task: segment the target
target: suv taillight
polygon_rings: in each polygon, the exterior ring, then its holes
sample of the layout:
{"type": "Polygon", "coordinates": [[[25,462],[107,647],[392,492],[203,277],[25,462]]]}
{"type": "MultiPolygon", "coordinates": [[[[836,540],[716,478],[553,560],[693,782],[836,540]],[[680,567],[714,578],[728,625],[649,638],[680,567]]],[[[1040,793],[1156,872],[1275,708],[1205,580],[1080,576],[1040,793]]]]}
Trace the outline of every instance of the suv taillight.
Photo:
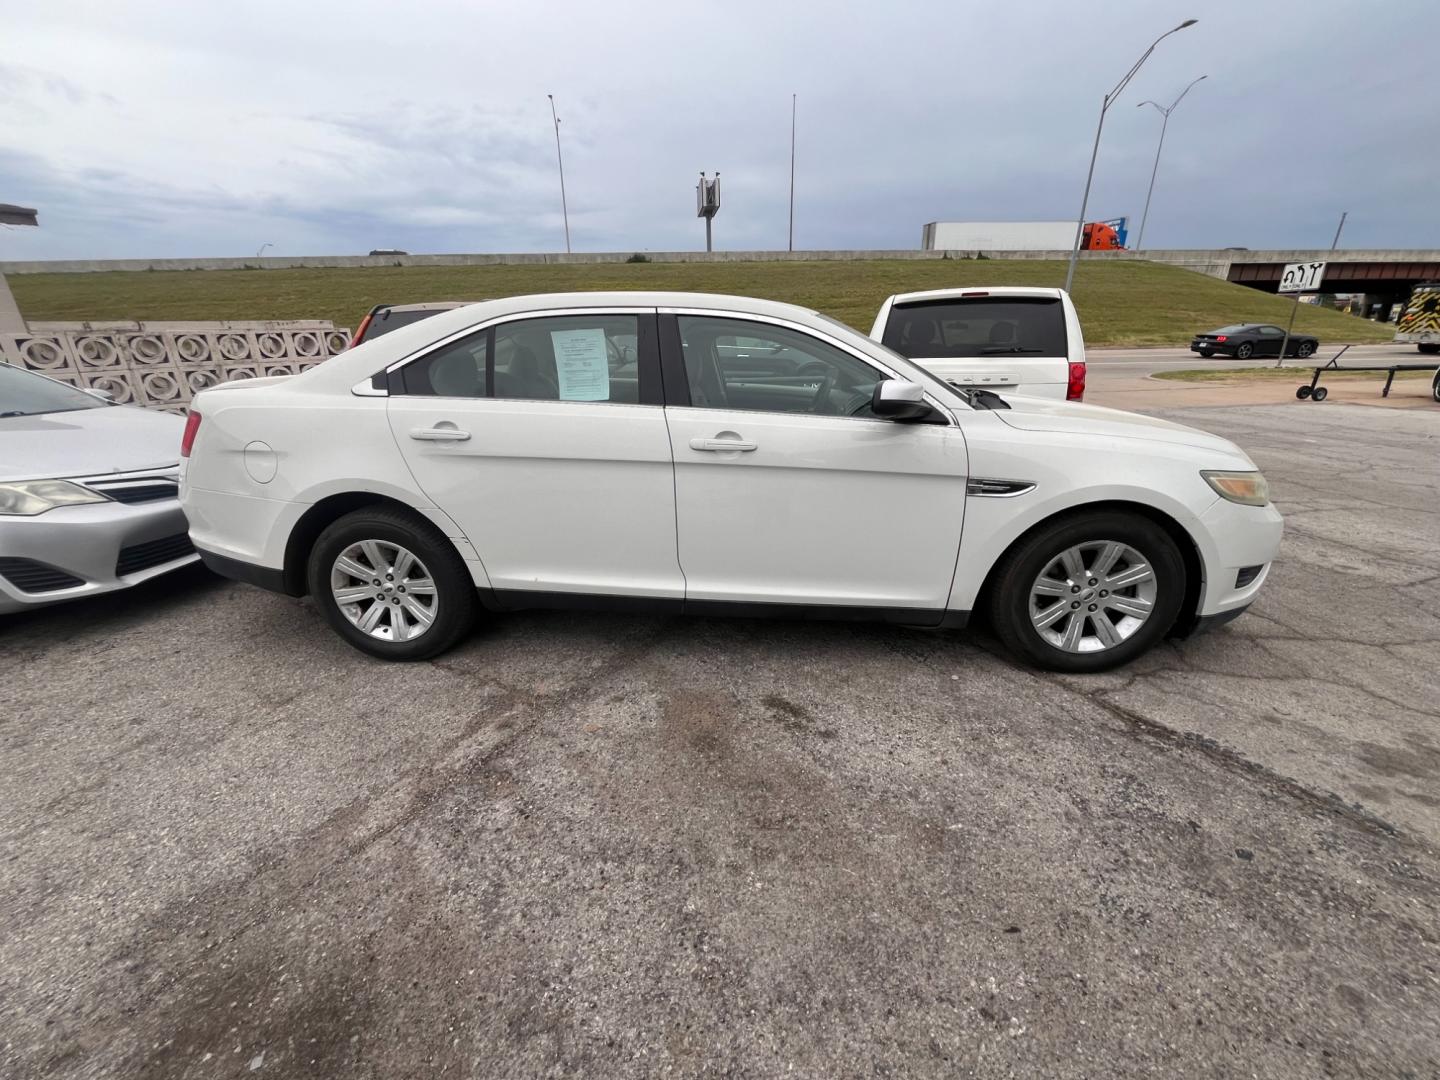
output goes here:
{"type": "Polygon", "coordinates": [[[349,347],[352,348],[363,342],[365,334],[373,318],[374,314],[373,310],[366,314],[352,337],[349,347]]]}
{"type": "Polygon", "coordinates": [[[190,456],[194,441],[203,417],[198,412],[192,411],[187,414],[186,422],[181,441],[180,454],[183,459],[190,456]]]}
{"type": "Polygon", "coordinates": [[[1068,375],[1066,401],[1082,401],[1085,393],[1087,372],[1087,366],[1085,362],[1071,362],[1068,366],[1068,375]]]}

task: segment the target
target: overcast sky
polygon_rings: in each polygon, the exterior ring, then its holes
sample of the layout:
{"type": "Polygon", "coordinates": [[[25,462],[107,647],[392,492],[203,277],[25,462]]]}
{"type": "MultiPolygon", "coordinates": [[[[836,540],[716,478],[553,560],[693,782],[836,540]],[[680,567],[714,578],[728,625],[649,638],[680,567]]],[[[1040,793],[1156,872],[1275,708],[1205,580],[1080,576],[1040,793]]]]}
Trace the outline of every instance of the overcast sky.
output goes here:
{"type": "Polygon", "coordinates": [[[701,169],[723,173],[717,248],[785,248],[791,92],[799,94],[796,248],[917,248],[925,221],[1074,219],[1101,99],[1155,37],[1188,16],[1201,22],[1165,40],[1108,115],[1088,217],[1140,216],[1162,118],[1142,100],[1168,102],[1195,76],[1206,74],[1171,119],[1146,239],[1148,247],[1327,247],[1342,209],[1350,211],[1341,246],[1440,248],[1440,102],[1430,85],[1440,41],[1440,2],[1225,0],[1019,0],[1005,4],[959,0],[784,0],[553,2],[298,0],[226,3],[45,1],[0,7],[0,200],[40,208],[41,229],[0,228],[0,259],[255,255],[359,254],[379,246],[418,252],[557,251],[564,245],[548,92],[558,101],[575,251],[677,250],[704,247],[693,187],[701,169]]]}

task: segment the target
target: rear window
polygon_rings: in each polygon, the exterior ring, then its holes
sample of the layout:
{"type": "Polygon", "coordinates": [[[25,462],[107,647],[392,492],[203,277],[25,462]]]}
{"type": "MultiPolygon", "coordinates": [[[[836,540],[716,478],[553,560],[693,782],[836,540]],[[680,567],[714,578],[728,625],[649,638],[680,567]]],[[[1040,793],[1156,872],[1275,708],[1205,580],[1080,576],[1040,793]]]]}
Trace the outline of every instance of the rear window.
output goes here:
{"type": "Polygon", "coordinates": [[[1063,305],[1058,297],[979,297],[968,299],[943,299],[893,307],[884,332],[883,344],[908,358],[947,358],[1022,354],[1060,357],[1068,354],[1063,305]]]}
{"type": "Polygon", "coordinates": [[[1251,324],[1237,324],[1226,326],[1210,332],[1211,335],[1228,334],[1236,334],[1251,329],[1251,324]]]}
{"type": "Polygon", "coordinates": [[[437,314],[444,309],[414,310],[383,309],[376,313],[366,331],[365,340],[369,340],[437,314]]]}

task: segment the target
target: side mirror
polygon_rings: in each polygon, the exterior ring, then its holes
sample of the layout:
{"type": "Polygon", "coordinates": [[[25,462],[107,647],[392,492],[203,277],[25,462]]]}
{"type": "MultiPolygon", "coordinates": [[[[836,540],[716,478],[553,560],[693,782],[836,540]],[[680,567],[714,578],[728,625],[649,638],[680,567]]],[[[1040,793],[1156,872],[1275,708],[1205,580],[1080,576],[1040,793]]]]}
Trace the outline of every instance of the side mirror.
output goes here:
{"type": "Polygon", "coordinates": [[[110,390],[98,387],[86,388],[85,392],[103,401],[110,402],[114,400],[114,394],[110,390]]]}
{"type": "Polygon", "coordinates": [[[874,388],[871,406],[872,412],[876,417],[897,421],[913,421],[924,420],[932,415],[933,409],[924,399],[924,388],[916,383],[900,380],[881,380],[874,388]]]}

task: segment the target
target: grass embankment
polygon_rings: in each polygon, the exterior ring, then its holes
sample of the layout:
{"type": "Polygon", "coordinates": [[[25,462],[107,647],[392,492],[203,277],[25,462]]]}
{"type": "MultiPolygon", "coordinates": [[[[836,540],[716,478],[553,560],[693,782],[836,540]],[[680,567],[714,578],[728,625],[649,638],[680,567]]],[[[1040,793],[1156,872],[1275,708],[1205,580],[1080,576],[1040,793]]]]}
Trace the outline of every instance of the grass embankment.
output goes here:
{"type": "MultiPolygon", "coordinates": [[[[1246,382],[1258,380],[1275,380],[1292,381],[1308,378],[1314,367],[1292,366],[1283,368],[1267,367],[1228,368],[1220,370],[1200,369],[1156,372],[1151,376],[1157,379],[1190,382],[1214,382],[1223,383],[1246,382]]],[[[1383,381],[1386,375],[1385,371],[1346,371],[1339,369],[1325,371],[1322,376],[1322,382],[1366,379],[1383,381]]],[[[1396,373],[1395,379],[1429,379],[1433,377],[1433,371],[1403,371],[1396,373]]]]}
{"type": "MultiPolygon", "coordinates": [[[[955,286],[1060,284],[1064,278],[1063,262],[990,260],[671,263],[125,272],[11,275],[8,280],[22,311],[29,320],[95,320],[326,319],[350,328],[376,303],[495,297],[537,292],[654,289],[728,293],[772,298],[818,309],[868,334],[882,299],[893,293],[955,286]]],[[[1173,345],[1187,343],[1193,333],[1246,321],[1285,323],[1291,313],[1291,301],[1170,266],[1129,261],[1081,264],[1073,291],[1089,345],[1173,345]]],[[[1331,310],[1300,305],[1295,330],[1319,337],[1324,343],[1389,341],[1391,329],[1331,310]]]]}

